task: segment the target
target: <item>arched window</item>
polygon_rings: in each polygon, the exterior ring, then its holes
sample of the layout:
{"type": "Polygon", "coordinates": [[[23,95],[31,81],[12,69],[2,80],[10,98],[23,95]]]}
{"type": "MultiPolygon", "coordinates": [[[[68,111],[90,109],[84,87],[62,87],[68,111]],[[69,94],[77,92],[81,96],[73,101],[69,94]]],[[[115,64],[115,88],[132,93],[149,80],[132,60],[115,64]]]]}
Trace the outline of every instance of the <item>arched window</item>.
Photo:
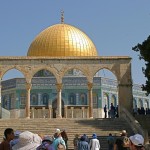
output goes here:
{"type": "Polygon", "coordinates": [[[38,95],[36,94],[31,94],[31,105],[38,105],[38,95]]]}
{"type": "Polygon", "coordinates": [[[42,96],[41,105],[48,105],[48,103],[49,95],[46,93],[45,92],[42,96]]]}
{"type": "Polygon", "coordinates": [[[98,97],[96,93],[93,93],[93,108],[97,108],[98,106],[98,97]]]}
{"type": "Polygon", "coordinates": [[[76,95],[73,93],[72,92],[69,96],[69,104],[71,105],[75,105],[76,103],[76,95]]]}
{"type": "Polygon", "coordinates": [[[10,109],[10,106],[9,95],[6,95],[2,97],[2,107],[8,110],[10,109]]]}
{"type": "Polygon", "coordinates": [[[86,95],[87,94],[84,93],[80,94],[80,101],[81,105],[86,105],[87,104],[86,95]]]}

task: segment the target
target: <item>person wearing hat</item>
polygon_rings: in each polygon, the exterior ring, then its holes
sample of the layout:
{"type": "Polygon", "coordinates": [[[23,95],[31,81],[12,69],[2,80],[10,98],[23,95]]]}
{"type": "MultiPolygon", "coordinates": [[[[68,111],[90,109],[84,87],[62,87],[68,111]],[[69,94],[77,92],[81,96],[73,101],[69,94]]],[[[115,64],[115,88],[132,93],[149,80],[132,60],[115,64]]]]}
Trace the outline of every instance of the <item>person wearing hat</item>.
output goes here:
{"type": "Polygon", "coordinates": [[[54,133],[55,138],[53,142],[54,150],[57,150],[61,148],[64,149],[66,149],[65,141],[63,139],[61,135],[61,133],[60,129],[56,129],[55,134],[54,133]]]}
{"type": "Polygon", "coordinates": [[[116,139],[116,141],[114,145],[114,150],[130,150],[129,147],[130,140],[129,139],[127,136],[127,134],[126,130],[121,130],[123,131],[119,134],[122,135],[120,137],[116,139]]]}
{"type": "Polygon", "coordinates": [[[33,132],[25,131],[21,133],[20,132],[19,139],[19,140],[17,144],[12,147],[12,150],[36,150],[36,148],[40,145],[42,141],[41,137],[37,134],[31,133],[33,132]]]}
{"type": "Polygon", "coordinates": [[[45,136],[42,141],[42,143],[38,148],[37,146],[36,150],[40,150],[42,149],[45,150],[43,149],[48,150],[54,150],[54,148],[52,144],[53,143],[53,139],[49,136],[45,136]]]}
{"type": "Polygon", "coordinates": [[[99,150],[100,148],[100,143],[98,139],[97,140],[97,135],[95,133],[92,135],[92,139],[91,139],[89,144],[90,150],[99,150]]]}
{"type": "Polygon", "coordinates": [[[143,136],[139,134],[135,134],[135,135],[129,137],[130,141],[130,150],[145,150],[144,145],[144,140],[143,136]]]}

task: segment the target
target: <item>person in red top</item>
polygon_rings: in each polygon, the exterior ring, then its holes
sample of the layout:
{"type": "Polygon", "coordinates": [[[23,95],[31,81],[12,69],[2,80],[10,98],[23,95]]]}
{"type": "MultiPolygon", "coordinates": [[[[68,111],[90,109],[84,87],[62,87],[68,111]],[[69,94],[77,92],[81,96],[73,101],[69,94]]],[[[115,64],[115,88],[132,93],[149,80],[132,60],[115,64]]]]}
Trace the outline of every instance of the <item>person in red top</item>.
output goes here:
{"type": "Polygon", "coordinates": [[[7,128],[6,130],[5,128],[4,134],[5,138],[0,145],[0,150],[11,150],[10,141],[14,139],[14,130],[11,128],[7,128]]]}

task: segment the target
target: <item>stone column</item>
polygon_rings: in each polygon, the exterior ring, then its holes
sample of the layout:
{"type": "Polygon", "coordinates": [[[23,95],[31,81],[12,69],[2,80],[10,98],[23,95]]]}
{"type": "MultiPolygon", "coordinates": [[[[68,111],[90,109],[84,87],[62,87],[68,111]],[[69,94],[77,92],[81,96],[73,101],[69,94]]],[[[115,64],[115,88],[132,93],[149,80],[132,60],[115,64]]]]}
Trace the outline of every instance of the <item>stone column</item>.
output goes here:
{"type": "Polygon", "coordinates": [[[51,115],[52,109],[50,105],[48,108],[49,115],[48,113],[49,117],[50,119],[51,117],[51,115]]]}
{"type": "Polygon", "coordinates": [[[34,110],[35,110],[33,106],[32,109],[31,117],[34,118],[34,110]]]}
{"type": "Polygon", "coordinates": [[[118,97],[119,103],[118,108],[119,108],[118,110],[120,115],[121,109],[121,107],[123,107],[128,110],[132,115],[133,111],[133,101],[132,88],[132,84],[118,84],[118,97]]]}
{"type": "Polygon", "coordinates": [[[62,109],[61,98],[62,84],[56,84],[57,88],[57,116],[55,117],[59,118],[62,118],[62,109]]]}
{"type": "Polygon", "coordinates": [[[74,107],[71,107],[71,118],[75,118],[73,117],[74,115],[74,107]]]}
{"type": "Polygon", "coordinates": [[[84,115],[85,107],[82,107],[82,118],[84,118],[84,115]]]}
{"type": "Polygon", "coordinates": [[[67,106],[65,106],[65,117],[66,119],[68,115],[67,114],[67,106]]]}
{"type": "Polygon", "coordinates": [[[30,118],[30,92],[32,85],[31,83],[26,83],[27,96],[26,105],[26,118],[30,118]]]}
{"type": "Polygon", "coordinates": [[[45,113],[45,107],[42,107],[42,118],[46,118],[45,113]]]}
{"type": "Polygon", "coordinates": [[[93,118],[93,98],[92,93],[93,83],[88,83],[88,88],[89,102],[89,118],[93,118]]]}

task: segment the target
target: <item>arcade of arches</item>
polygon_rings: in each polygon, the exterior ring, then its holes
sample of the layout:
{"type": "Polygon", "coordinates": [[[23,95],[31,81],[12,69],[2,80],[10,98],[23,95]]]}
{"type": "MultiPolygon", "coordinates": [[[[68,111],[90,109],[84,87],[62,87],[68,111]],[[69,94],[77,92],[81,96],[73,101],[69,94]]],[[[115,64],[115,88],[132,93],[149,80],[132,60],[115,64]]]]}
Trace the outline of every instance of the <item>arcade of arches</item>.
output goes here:
{"type": "MultiPolygon", "coordinates": [[[[31,102],[30,98],[32,97],[32,103],[37,103],[33,100],[36,99],[35,95],[31,95],[32,83],[32,79],[35,73],[40,70],[45,69],[52,73],[56,80],[55,86],[56,90],[56,94],[53,102],[49,104],[46,99],[48,98],[45,93],[42,103],[47,104],[48,108],[42,107],[42,112],[47,112],[48,117],[56,117],[58,118],[67,117],[69,113],[73,118],[77,109],[81,110],[79,116],[80,117],[87,117],[92,118],[94,113],[93,110],[93,100],[94,102],[93,95],[94,95],[93,90],[93,79],[95,74],[101,69],[106,68],[112,72],[113,72],[117,79],[118,85],[118,101],[120,107],[119,111],[120,113],[122,107],[126,108],[130,112],[132,112],[133,105],[132,90],[131,64],[131,57],[102,57],[98,56],[86,57],[65,57],[61,58],[55,57],[26,57],[0,57],[0,76],[1,80],[7,71],[11,69],[16,69],[20,71],[24,75],[26,87],[26,98],[25,107],[22,111],[26,118],[30,118],[30,117],[34,118],[38,111],[38,107],[31,107],[31,102]],[[87,87],[88,95],[87,97],[88,101],[86,105],[77,105],[76,107],[72,106],[66,104],[62,98],[63,83],[62,80],[66,72],[71,69],[77,69],[83,72],[87,80],[87,87]]],[[[112,99],[115,103],[115,97],[112,97],[112,99]]],[[[82,96],[83,102],[84,100],[84,96],[82,96]]],[[[0,91],[0,98],[1,96],[1,89],[0,91]]],[[[73,102],[73,95],[71,100],[73,102]]]]}

